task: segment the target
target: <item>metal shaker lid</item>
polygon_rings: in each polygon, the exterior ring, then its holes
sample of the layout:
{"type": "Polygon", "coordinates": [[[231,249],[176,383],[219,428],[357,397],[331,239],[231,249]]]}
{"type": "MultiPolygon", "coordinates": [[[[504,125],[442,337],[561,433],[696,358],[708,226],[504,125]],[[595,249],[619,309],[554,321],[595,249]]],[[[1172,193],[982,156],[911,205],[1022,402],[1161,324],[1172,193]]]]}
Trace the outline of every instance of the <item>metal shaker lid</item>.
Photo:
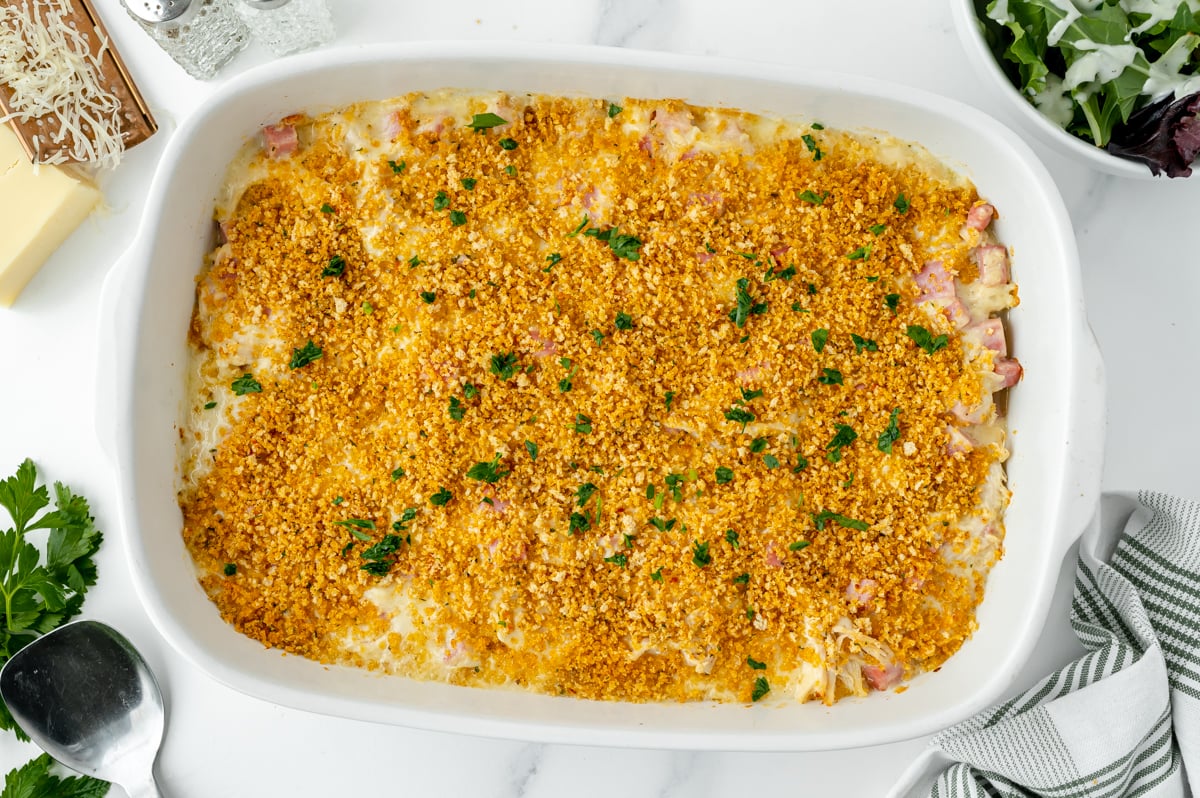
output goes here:
{"type": "Polygon", "coordinates": [[[246,5],[257,10],[273,10],[284,6],[288,4],[291,0],[239,0],[246,5]]]}
{"type": "Polygon", "coordinates": [[[200,5],[199,0],[123,0],[128,10],[137,18],[148,23],[155,24],[170,22],[178,22],[189,10],[192,5],[200,5]]]}

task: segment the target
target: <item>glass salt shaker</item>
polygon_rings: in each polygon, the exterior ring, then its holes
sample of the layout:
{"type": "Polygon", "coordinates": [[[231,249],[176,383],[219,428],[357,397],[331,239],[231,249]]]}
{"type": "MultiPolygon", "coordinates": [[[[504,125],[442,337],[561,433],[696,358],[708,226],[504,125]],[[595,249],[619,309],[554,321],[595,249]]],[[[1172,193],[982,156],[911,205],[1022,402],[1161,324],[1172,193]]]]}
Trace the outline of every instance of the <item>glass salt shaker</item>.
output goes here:
{"type": "Polygon", "coordinates": [[[283,56],[314,48],[328,43],[334,38],[335,32],[331,16],[325,0],[234,0],[236,11],[256,39],[262,42],[277,56],[283,56]]]}
{"type": "Polygon", "coordinates": [[[230,5],[230,0],[123,0],[128,12],[155,42],[193,77],[204,80],[214,77],[218,70],[248,44],[249,32],[230,5]]]}

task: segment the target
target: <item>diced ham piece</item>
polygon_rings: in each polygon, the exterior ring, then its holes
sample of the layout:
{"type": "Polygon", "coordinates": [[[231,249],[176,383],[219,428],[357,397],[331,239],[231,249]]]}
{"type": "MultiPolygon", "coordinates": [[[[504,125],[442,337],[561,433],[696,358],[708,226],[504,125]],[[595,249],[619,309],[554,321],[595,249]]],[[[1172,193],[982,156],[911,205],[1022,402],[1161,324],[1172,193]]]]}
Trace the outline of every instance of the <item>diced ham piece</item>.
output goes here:
{"type": "Polygon", "coordinates": [[[904,671],[903,665],[893,663],[885,666],[868,665],[862,667],[862,674],[864,678],[873,689],[879,691],[887,690],[903,679],[904,671]]]}
{"type": "Polygon", "coordinates": [[[957,329],[962,329],[968,325],[971,320],[970,313],[966,305],[955,295],[942,310],[943,313],[957,329]]]}
{"type": "Polygon", "coordinates": [[[773,248],[768,253],[777,261],[781,261],[790,249],[790,245],[780,245],[773,248]]]}
{"type": "Polygon", "coordinates": [[[966,224],[967,227],[975,230],[982,231],[986,229],[992,220],[995,213],[995,208],[991,204],[983,203],[973,207],[968,213],[966,224]]]}
{"type": "Polygon", "coordinates": [[[693,114],[686,110],[669,111],[657,108],[652,114],[650,132],[639,142],[639,147],[645,151],[652,157],[661,157],[664,153],[674,152],[681,156],[686,155],[699,132],[693,123],[693,114]]]}
{"type": "Polygon", "coordinates": [[[764,557],[766,565],[771,568],[781,568],[783,564],[776,550],[773,542],[768,542],[766,548],[764,557]]]}
{"type": "Polygon", "coordinates": [[[962,453],[968,453],[974,449],[974,445],[970,439],[957,428],[951,425],[947,425],[947,431],[949,438],[947,445],[947,453],[951,455],[962,453]]]}
{"type": "Polygon", "coordinates": [[[294,125],[268,125],[263,127],[263,137],[264,149],[268,157],[272,159],[282,159],[290,156],[295,153],[298,147],[298,137],[294,125]]]}
{"type": "Polygon", "coordinates": [[[697,259],[700,264],[706,263],[714,257],[715,257],[714,253],[711,253],[707,251],[704,251],[697,254],[697,259]]]}
{"type": "Polygon", "coordinates": [[[704,207],[710,209],[714,219],[718,219],[722,217],[725,211],[725,198],[723,194],[716,192],[696,192],[689,195],[686,205],[687,207],[698,206],[704,207]]]}
{"type": "Polygon", "coordinates": [[[389,140],[394,140],[400,133],[402,128],[400,118],[400,112],[394,111],[388,114],[384,121],[383,135],[389,140]]]}
{"type": "Polygon", "coordinates": [[[924,302],[936,299],[946,299],[954,297],[954,285],[953,280],[945,270],[941,260],[932,260],[927,262],[914,278],[922,292],[918,298],[917,302],[924,302]]]}
{"type": "Polygon", "coordinates": [[[868,578],[852,580],[847,587],[845,591],[845,595],[847,599],[861,606],[869,604],[875,598],[875,591],[878,585],[875,580],[868,578]]]}
{"type": "Polygon", "coordinates": [[[1003,324],[1000,319],[992,318],[969,326],[964,331],[964,336],[970,340],[1002,356],[1007,355],[1007,344],[1003,324]]]}
{"type": "Polygon", "coordinates": [[[990,286],[1000,286],[1009,282],[1009,267],[1006,247],[995,245],[977,247],[974,251],[975,258],[981,283],[990,286]]]}
{"type": "Polygon", "coordinates": [[[746,382],[755,380],[762,375],[762,368],[759,366],[753,366],[748,368],[735,372],[735,376],[739,381],[746,382]]]}
{"type": "Polygon", "coordinates": [[[993,368],[994,372],[1003,379],[1002,388],[1008,388],[1013,386],[1021,379],[1023,372],[1023,368],[1015,358],[999,357],[994,360],[993,368]]]}
{"type": "Polygon", "coordinates": [[[529,333],[530,337],[536,342],[541,345],[541,349],[533,353],[533,357],[540,359],[553,356],[558,353],[557,346],[555,342],[541,335],[538,328],[530,328],[529,333]]]}

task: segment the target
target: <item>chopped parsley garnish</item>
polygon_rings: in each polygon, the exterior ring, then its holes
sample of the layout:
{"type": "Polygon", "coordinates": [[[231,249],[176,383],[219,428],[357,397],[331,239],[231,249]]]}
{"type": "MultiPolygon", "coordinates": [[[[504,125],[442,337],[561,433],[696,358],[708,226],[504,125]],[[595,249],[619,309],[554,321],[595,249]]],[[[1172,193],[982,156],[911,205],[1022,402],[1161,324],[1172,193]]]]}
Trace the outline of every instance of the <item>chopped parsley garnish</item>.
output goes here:
{"type": "Polygon", "coordinates": [[[590,333],[596,345],[598,346],[602,344],[604,336],[600,330],[591,330],[590,333]]]}
{"type": "Polygon", "coordinates": [[[830,332],[825,328],[820,328],[811,332],[811,339],[814,350],[818,353],[822,352],[828,340],[830,332]]]}
{"type": "Polygon", "coordinates": [[[233,563],[225,563],[223,567],[223,574],[226,576],[231,576],[236,575],[237,571],[237,565],[233,563]]]}
{"type": "Polygon", "coordinates": [[[579,224],[569,233],[565,235],[568,237],[575,237],[587,227],[589,223],[589,217],[585,214],[579,224]]]}
{"type": "Polygon", "coordinates": [[[388,160],[387,163],[394,174],[401,174],[406,168],[406,162],[402,160],[398,162],[393,160],[388,160]]]}
{"type": "Polygon", "coordinates": [[[658,582],[663,582],[662,569],[660,568],[654,572],[650,574],[651,579],[658,582]]]}
{"type": "Polygon", "coordinates": [[[590,434],[592,431],[592,420],[587,416],[581,413],[576,415],[576,421],[572,428],[576,432],[580,434],[590,434]]]}
{"type": "Polygon", "coordinates": [[[846,256],[848,260],[866,260],[870,255],[872,248],[872,244],[868,244],[861,246],[846,256]]]}
{"type": "Polygon", "coordinates": [[[648,520],[649,523],[661,532],[666,532],[672,529],[676,525],[677,521],[673,518],[668,520],[656,517],[648,520]]]}
{"type": "Polygon", "coordinates": [[[925,327],[918,325],[909,325],[906,330],[906,335],[929,355],[931,355],[946,346],[948,342],[948,336],[944,334],[933,336],[925,327]]]}
{"type": "Polygon", "coordinates": [[[608,109],[607,114],[610,119],[614,117],[623,111],[623,107],[622,107],[610,102],[608,109]]]}
{"type": "Polygon", "coordinates": [[[878,352],[878,344],[873,340],[864,338],[856,334],[852,333],[851,338],[855,346],[856,353],[860,353],[864,351],[874,352],[878,352]]]}
{"type": "Polygon", "coordinates": [[[504,167],[504,172],[510,176],[515,176],[517,171],[515,166],[510,164],[504,167]]]}
{"type": "Polygon", "coordinates": [[[406,475],[406,470],[402,467],[396,467],[391,473],[391,478],[393,481],[397,481],[406,475]]]}
{"type": "Polygon", "coordinates": [[[217,405],[217,401],[210,401],[205,403],[203,407],[207,410],[215,408],[217,405]]]}
{"type": "Polygon", "coordinates": [[[579,486],[576,493],[577,506],[584,507],[598,489],[593,483],[588,482],[579,486]]]}
{"type": "Polygon", "coordinates": [[[762,390],[748,390],[744,388],[740,388],[743,400],[747,402],[764,395],[762,390]]]}
{"type": "Polygon", "coordinates": [[[901,192],[897,197],[893,204],[895,209],[902,214],[906,214],[910,207],[910,202],[901,192]]]}
{"type": "Polygon", "coordinates": [[[836,432],[834,436],[826,447],[828,453],[827,458],[832,462],[838,462],[841,458],[841,449],[846,446],[850,445],[858,436],[854,429],[847,425],[839,424],[836,427],[836,432]]]}
{"type": "Polygon", "coordinates": [[[765,677],[758,677],[755,681],[751,696],[752,701],[756,702],[768,694],[771,689],[767,680],[765,677]]]}
{"type": "Polygon", "coordinates": [[[751,669],[758,670],[765,670],[767,666],[765,663],[756,660],[751,657],[747,657],[747,664],[751,669]]]}
{"type": "Polygon", "coordinates": [[[865,276],[866,281],[872,283],[876,283],[879,279],[879,275],[871,275],[866,277],[865,276]]]}
{"type": "Polygon", "coordinates": [[[548,265],[544,271],[549,271],[555,265],[562,260],[562,255],[559,253],[553,253],[546,257],[548,265]]]}
{"type": "Polygon", "coordinates": [[[774,469],[779,468],[780,462],[773,454],[768,454],[763,456],[763,462],[768,469],[774,469]]]}
{"type": "Polygon", "coordinates": [[[414,255],[408,260],[409,268],[415,268],[424,262],[416,255],[414,255]]]}
{"type": "Polygon", "coordinates": [[[450,204],[449,198],[445,191],[438,191],[433,202],[433,210],[438,211],[444,210],[448,208],[450,204]]]}
{"type": "Polygon", "coordinates": [[[499,144],[501,148],[507,151],[511,151],[517,149],[518,145],[518,142],[511,138],[507,137],[499,140],[499,144]]]}
{"type": "Polygon", "coordinates": [[[617,233],[619,228],[615,227],[602,230],[595,228],[583,232],[586,237],[591,237],[608,244],[613,253],[618,257],[637,262],[640,258],[640,248],[643,242],[635,236],[617,233]]]}
{"type": "Polygon", "coordinates": [[[749,585],[748,584],[750,577],[748,573],[743,573],[733,578],[733,584],[749,585]]]}
{"type": "Polygon", "coordinates": [[[529,439],[524,442],[524,447],[529,454],[532,461],[536,461],[538,454],[539,448],[537,444],[529,439]]]}
{"type": "Polygon", "coordinates": [[[878,236],[882,234],[886,229],[888,225],[881,223],[870,226],[868,229],[873,235],[878,236]]]}
{"type": "Polygon", "coordinates": [[[452,210],[449,214],[449,218],[453,226],[461,226],[465,224],[467,220],[467,216],[464,212],[457,210],[452,210]]]}
{"type": "Polygon", "coordinates": [[[815,152],[819,150],[814,137],[809,134],[803,134],[801,138],[809,152],[815,152]]]}
{"type": "Polygon", "coordinates": [[[724,536],[726,541],[734,548],[740,548],[739,534],[734,529],[730,528],[730,529],[725,530],[724,536]]]}
{"type": "Polygon", "coordinates": [[[479,390],[471,381],[463,384],[462,388],[464,396],[467,400],[471,400],[477,398],[481,392],[479,390]]]}
{"type": "Polygon", "coordinates": [[[559,379],[558,386],[560,392],[565,393],[572,390],[573,386],[570,376],[559,379]]]}
{"type": "Polygon", "coordinates": [[[622,312],[618,312],[615,319],[615,327],[619,330],[630,330],[633,326],[632,318],[629,314],[622,312]]]}
{"type": "Polygon", "coordinates": [[[750,452],[756,454],[765,451],[768,444],[767,438],[763,437],[757,437],[752,440],[749,448],[750,452]]]}
{"type": "Polygon", "coordinates": [[[323,350],[319,347],[310,339],[302,348],[293,348],[293,352],[289,365],[290,369],[294,370],[308,365],[323,356],[323,350]]]}
{"type": "Polygon", "coordinates": [[[901,295],[896,293],[884,295],[885,303],[894,316],[897,312],[898,305],[901,295]]]}
{"type": "Polygon", "coordinates": [[[764,283],[779,279],[786,281],[790,281],[796,274],[796,269],[794,265],[790,265],[780,271],[776,272],[774,266],[769,267],[763,278],[764,283]]]}
{"type": "Polygon", "coordinates": [[[512,378],[517,372],[517,354],[510,352],[490,356],[490,372],[495,375],[500,376],[502,380],[507,380],[512,378]]]}
{"type": "Polygon", "coordinates": [[[899,437],[900,431],[898,425],[898,415],[901,412],[899,408],[894,408],[891,412],[888,425],[878,437],[877,442],[877,448],[888,455],[892,453],[893,445],[899,437]]]}
{"type": "Polygon", "coordinates": [[[335,209],[327,203],[323,203],[320,208],[320,212],[327,214],[333,214],[335,209]]]}
{"type": "Polygon", "coordinates": [[[497,452],[492,461],[485,461],[477,462],[468,469],[465,476],[470,479],[481,481],[491,484],[496,482],[511,472],[503,470],[500,467],[501,454],[497,452]]]}
{"type": "Polygon", "coordinates": [[[733,421],[737,423],[741,423],[743,431],[748,423],[755,420],[755,415],[744,409],[739,407],[735,407],[725,411],[724,416],[727,420],[733,421]]]}
{"type": "Polygon", "coordinates": [[[727,316],[739,328],[744,327],[750,315],[760,315],[766,312],[768,307],[767,303],[756,303],[748,292],[749,282],[748,278],[740,278],[736,284],[736,306],[727,316]]]}
{"type": "Polygon", "coordinates": [[[469,191],[472,191],[475,187],[477,183],[477,178],[463,178],[460,182],[463,187],[464,188],[469,191]]]}
{"type": "Polygon", "coordinates": [[[705,542],[696,541],[694,541],[692,561],[695,566],[702,568],[710,564],[712,560],[709,550],[709,544],[705,542]]]}
{"type": "Polygon", "coordinates": [[[327,264],[322,270],[321,277],[333,277],[342,275],[345,270],[346,262],[342,256],[338,255],[330,259],[327,264]]]}
{"type": "Polygon", "coordinates": [[[461,421],[465,414],[465,409],[458,397],[452,396],[449,400],[448,412],[451,418],[456,421],[461,421]]]}
{"type": "Polygon", "coordinates": [[[824,125],[818,122],[813,122],[810,126],[813,130],[817,130],[819,131],[824,129],[824,125]]]}
{"type": "Polygon", "coordinates": [[[667,411],[670,411],[673,401],[677,393],[673,391],[666,391],[664,395],[664,404],[667,411]]]}
{"type": "Polygon", "coordinates": [[[717,484],[726,484],[732,481],[734,475],[732,469],[723,466],[715,468],[715,477],[717,484]]]}
{"type": "Polygon", "coordinates": [[[254,379],[250,373],[244,373],[242,376],[232,381],[231,388],[235,395],[241,396],[250,393],[259,393],[263,390],[260,383],[254,379]]]}
{"type": "Polygon", "coordinates": [[[573,512],[570,516],[569,521],[569,534],[572,535],[579,531],[585,531],[591,527],[591,522],[586,514],[577,512],[573,512]]]}
{"type": "Polygon", "coordinates": [[[436,299],[436,292],[428,291],[423,291],[419,293],[421,298],[426,304],[432,304],[436,299]]]}
{"type": "Polygon", "coordinates": [[[623,568],[627,567],[628,561],[627,555],[623,553],[618,553],[611,556],[603,558],[605,562],[615,564],[623,568]]]}
{"type": "Polygon", "coordinates": [[[844,527],[854,529],[860,531],[866,531],[869,527],[868,523],[847,517],[841,514],[830,511],[822,511],[813,515],[812,518],[814,524],[818,530],[823,530],[828,522],[832,521],[844,527]]]}
{"type": "Polygon", "coordinates": [[[392,526],[393,530],[398,532],[406,529],[407,524],[417,517],[418,510],[416,507],[406,507],[398,521],[393,522],[392,526]]]}
{"type": "Polygon", "coordinates": [[[822,368],[823,373],[818,378],[818,383],[829,385],[843,385],[843,375],[839,370],[830,368],[822,368]]]}
{"type": "Polygon", "coordinates": [[[802,550],[810,545],[809,541],[802,540],[798,540],[789,544],[787,548],[791,551],[798,551],[802,550]]]}
{"type": "MultiPolygon", "coordinates": [[[[398,535],[389,533],[378,542],[364,551],[359,555],[364,559],[374,561],[383,561],[398,550],[402,542],[402,538],[398,535]]],[[[386,573],[386,568],[390,567],[390,563],[386,563],[384,573],[386,573]]],[[[367,566],[363,565],[363,570],[367,570],[367,566]]]]}
{"type": "Polygon", "coordinates": [[[475,114],[469,127],[478,132],[491,128],[503,125],[508,123],[508,121],[494,113],[475,114]]]}
{"type": "Polygon", "coordinates": [[[355,518],[350,518],[342,520],[335,521],[334,524],[346,527],[352,529],[362,529],[375,530],[376,526],[375,522],[369,519],[355,518]]]}
{"type": "Polygon", "coordinates": [[[805,190],[805,191],[797,193],[797,198],[802,201],[817,205],[822,205],[825,200],[829,195],[829,192],[824,192],[819,195],[810,190],[805,190]]]}
{"type": "Polygon", "coordinates": [[[439,486],[439,490],[430,496],[430,503],[436,506],[441,506],[445,505],[453,498],[453,494],[440,485],[439,486]]]}

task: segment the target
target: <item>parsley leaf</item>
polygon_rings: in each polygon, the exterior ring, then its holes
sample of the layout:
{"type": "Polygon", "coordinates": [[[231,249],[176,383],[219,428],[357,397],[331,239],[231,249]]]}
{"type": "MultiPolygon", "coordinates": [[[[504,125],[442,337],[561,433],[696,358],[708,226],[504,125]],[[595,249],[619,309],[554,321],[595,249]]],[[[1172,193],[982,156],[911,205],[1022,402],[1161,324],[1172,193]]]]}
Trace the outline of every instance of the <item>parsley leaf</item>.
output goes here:
{"type": "Polygon", "coordinates": [[[884,295],[885,303],[894,316],[896,315],[899,301],[902,295],[896,293],[884,295]]]}
{"type": "Polygon", "coordinates": [[[463,384],[462,388],[464,396],[467,400],[472,400],[479,396],[480,392],[478,388],[471,382],[467,382],[463,384]]]}
{"type": "Polygon", "coordinates": [[[735,577],[732,580],[734,584],[747,585],[749,581],[750,577],[748,573],[743,573],[735,577]]]}
{"type": "MultiPolygon", "coordinates": [[[[0,482],[0,506],[8,513],[12,528],[0,530],[0,595],[3,599],[3,612],[0,616],[0,662],[5,661],[37,636],[48,632],[69,620],[80,612],[86,592],[96,582],[96,566],[93,559],[102,541],[102,534],[95,528],[88,502],[61,483],[54,483],[54,511],[42,512],[50,503],[50,493],[45,485],[37,485],[37,472],[32,460],[26,459],[18,467],[14,475],[0,482]],[[48,529],[44,545],[39,547],[28,539],[28,533],[48,529]]],[[[4,705],[0,702],[0,729],[13,729],[21,740],[29,739],[18,728],[4,705]]]]}
{"type": "Polygon", "coordinates": [[[396,467],[391,473],[391,477],[392,481],[397,481],[406,475],[406,470],[402,467],[396,467]]]}
{"type": "Polygon", "coordinates": [[[573,535],[578,531],[585,531],[591,527],[591,522],[586,514],[577,512],[573,512],[569,518],[569,527],[568,534],[573,535]]]}
{"type": "Polygon", "coordinates": [[[576,421],[572,428],[576,432],[580,434],[590,434],[592,431],[592,420],[587,416],[581,413],[576,415],[576,421]]]}
{"type": "Polygon", "coordinates": [[[666,391],[664,395],[664,404],[667,411],[670,411],[673,401],[677,393],[673,391],[666,391]]]}
{"type": "Polygon", "coordinates": [[[87,776],[72,776],[61,778],[50,772],[53,762],[49,755],[44,753],[6,774],[2,796],[6,798],[101,798],[109,792],[109,783],[87,776]]]}
{"type": "Polygon", "coordinates": [[[925,327],[918,325],[908,325],[905,334],[930,356],[947,345],[948,341],[948,336],[944,334],[933,336],[925,327]]]}
{"type": "Polygon", "coordinates": [[[882,234],[886,229],[888,225],[881,223],[870,226],[868,229],[873,235],[878,236],[882,234]]]}
{"type": "Polygon", "coordinates": [[[878,344],[873,340],[864,338],[856,334],[852,333],[851,338],[855,346],[856,352],[860,354],[865,350],[871,352],[878,352],[878,344]]]}
{"type": "Polygon", "coordinates": [[[757,437],[752,440],[749,448],[750,452],[756,454],[765,451],[768,444],[767,438],[763,437],[757,437]]]}
{"type": "Polygon", "coordinates": [[[715,469],[715,477],[717,484],[726,484],[732,481],[734,475],[732,469],[722,466],[715,469]]]}
{"type": "Polygon", "coordinates": [[[724,534],[726,541],[734,548],[740,548],[739,534],[731,528],[726,530],[724,534]]]}
{"type": "Polygon", "coordinates": [[[466,190],[471,191],[474,189],[477,183],[477,179],[473,178],[462,178],[460,181],[461,184],[466,190]]]}
{"type": "Polygon", "coordinates": [[[836,432],[834,436],[826,447],[828,453],[827,457],[832,462],[838,462],[841,458],[841,449],[846,446],[850,445],[858,436],[856,432],[849,425],[839,424],[836,427],[836,432]]]}
{"type": "Polygon", "coordinates": [[[736,306],[727,316],[739,329],[744,327],[750,315],[760,315],[766,312],[768,307],[767,303],[756,303],[748,292],[749,282],[748,278],[740,278],[736,284],[736,306]]]}
{"type": "Polygon", "coordinates": [[[888,454],[892,453],[893,445],[899,437],[900,433],[897,421],[899,413],[901,412],[899,408],[894,408],[891,412],[888,425],[878,437],[877,442],[877,448],[881,451],[888,454]]]}
{"type": "Polygon", "coordinates": [[[764,464],[767,468],[772,470],[778,468],[780,464],[779,460],[773,454],[768,454],[763,457],[764,464]]]}
{"type": "Polygon", "coordinates": [[[235,395],[241,396],[250,393],[261,393],[262,389],[261,384],[256,381],[250,373],[244,373],[242,376],[232,381],[231,388],[235,395]]]}
{"type": "Polygon", "coordinates": [[[822,511],[813,515],[812,518],[814,524],[818,530],[823,530],[828,521],[832,521],[844,527],[854,529],[860,531],[866,531],[869,527],[868,523],[847,517],[838,513],[830,511],[822,511]]]}
{"type": "Polygon", "coordinates": [[[436,292],[430,291],[423,291],[419,293],[421,298],[426,304],[432,304],[436,299],[436,292]]]}
{"type": "Polygon", "coordinates": [[[822,368],[823,374],[818,377],[818,382],[822,384],[831,385],[843,385],[843,375],[839,370],[830,368],[822,368]]]}
{"type": "Polygon", "coordinates": [[[604,336],[600,330],[593,330],[589,332],[597,346],[602,344],[604,336]]]}
{"type": "Polygon", "coordinates": [[[692,561],[695,566],[702,568],[710,564],[712,560],[709,550],[709,544],[705,542],[696,541],[694,541],[692,561]]]}
{"type": "Polygon", "coordinates": [[[743,408],[735,407],[724,412],[724,417],[728,420],[743,424],[742,425],[743,432],[748,423],[754,421],[756,416],[743,408]]]}
{"type": "Polygon", "coordinates": [[[603,558],[605,562],[615,564],[623,568],[627,567],[628,563],[627,555],[623,553],[618,553],[611,556],[603,558]]]}
{"type": "Polygon", "coordinates": [[[290,369],[294,370],[308,365],[323,356],[323,350],[319,347],[310,339],[304,347],[298,348],[293,348],[293,352],[289,365],[290,369]]]}
{"type": "Polygon", "coordinates": [[[866,260],[870,255],[872,247],[871,244],[868,244],[861,246],[846,256],[848,260],[866,260]]]}
{"type": "Polygon", "coordinates": [[[906,214],[910,207],[910,202],[901,192],[897,197],[893,204],[895,209],[902,214],[906,214]]]}
{"type": "Polygon", "coordinates": [[[758,670],[765,670],[767,666],[765,663],[756,660],[751,657],[747,657],[747,664],[751,669],[758,670]]]}
{"type": "Polygon", "coordinates": [[[618,312],[615,319],[615,327],[619,330],[629,330],[633,328],[632,318],[629,314],[622,312],[618,312]]]}
{"type": "Polygon", "coordinates": [[[787,548],[791,551],[798,551],[802,550],[810,545],[810,541],[801,540],[790,543],[787,548]]]}
{"type": "Polygon", "coordinates": [[[825,328],[820,328],[811,332],[811,339],[814,350],[818,353],[822,353],[831,332],[825,328]]]}
{"type": "Polygon", "coordinates": [[[508,121],[494,113],[489,112],[481,114],[474,114],[469,127],[477,132],[482,132],[483,130],[508,124],[508,121]]]}
{"type": "Polygon", "coordinates": [[[765,696],[770,692],[770,687],[766,677],[758,677],[755,681],[751,696],[752,701],[756,702],[765,696]]]}
{"type": "Polygon", "coordinates": [[[401,174],[406,168],[406,162],[402,160],[398,162],[393,160],[388,160],[387,163],[394,174],[401,174]]]}
{"type": "Polygon", "coordinates": [[[577,506],[583,508],[598,489],[593,483],[588,482],[579,486],[576,493],[577,506]]]}
{"type": "Polygon", "coordinates": [[[497,453],[492,461],[477,462],[469,468],[465,475],[467,478],[492,484],[510,473],[510,471],[500,470],[499,466],[501,458],[501,454],[497,453]]]}
{"type": "Polygon", "coordinates": [[[339,276],[343,274],[345,270],[346,262],[342,256],[338,255],[330,259],[327,265],[322,270],[321,277],[330,277],[339,276]]]}
{"type": "Polygon", "coordinates": [[[651,579],[658,582],[663,582],[662,569],[660,568],[654,572],[650,574],[651,579]]]}
{"type": "Polygon", "coordinates": [[[538,454],[539,448],[537,444],[530,440],[525,440],[524,445],[526,450],[529,454],[532,461],[536,461],[538,454]]]}
{"type": "Polygon", "coordinates": [[[607,243],[614,254],[618,257],[637,262],[640,258],[640,248],[643,243],[640,239],[632,235],[618,233],[618,227],[602,230],[595,228],[585,231],[584,235],[607,243]]]}
{"type": "Polygon", "coordinates": [[[464,418],[465,412],[465,408],[460,400],[456,396],[452,396],[449,400],[448,412],[451,418],[456,421],[460,421],[464,418]]]}
{"type": "Polygon", "coordinates": [[[331,214],[335,212],[335,210],[332,206],[327,203],[323,203],[320,208],[320,211],[325,214],[331,214]]]}
{"type": "Polygon", "coordinates": [[[743,400],[747,402],[764,395],[762,390],[748,390],[744,388],[740,388],[743,400]]]}
{"type": "Polygon", "coordinates": [[[467,220],[467,216],[464,212],[457,210],[452,210],[449,214],[449,218],[453,226],[461,226],[465,224],[467,220]]]}
{"type": "Polygon", "coordinates": [[[501,148],[507,151],[511,151],[518,148],[518,142],[514,139],[508,137],[499,140],[499,144],[501,148]]]}
{"type": "Polygon", "coordinates": [[[825,200],[829,195],[829,192],[824,192],[819,195],[810,190],[806,190],[802,192],[797,192],[797,198],[802,201],[817,205],[822,205],[825,200]]]}
{"type": "Polygon", "coordinates": [[[430,503],[436,506],[444,506],[453,498],[453,494],[442,486],[439,484],[439,490],[430,496],[430,503]]]}
{"type": "Polygon", "coordinates": [[[511,379],[516,373],[517,369],[517,355],[511,352],[491,356],[489,365],[491,373],[498,376],[503,380],[511,379]]]}
{"type": "Polygon", "coordinates": [[[610,102],[607,112],[609,119],[614,117],[623,111],[623,107],[622,107],[610,102]]]}
{"type": "Polygon", "coordinates": [[[449,198],[445,191],[438,191],[433,202],[433,211],[440,211],[448,208],[450,204],[449,198]]]}

